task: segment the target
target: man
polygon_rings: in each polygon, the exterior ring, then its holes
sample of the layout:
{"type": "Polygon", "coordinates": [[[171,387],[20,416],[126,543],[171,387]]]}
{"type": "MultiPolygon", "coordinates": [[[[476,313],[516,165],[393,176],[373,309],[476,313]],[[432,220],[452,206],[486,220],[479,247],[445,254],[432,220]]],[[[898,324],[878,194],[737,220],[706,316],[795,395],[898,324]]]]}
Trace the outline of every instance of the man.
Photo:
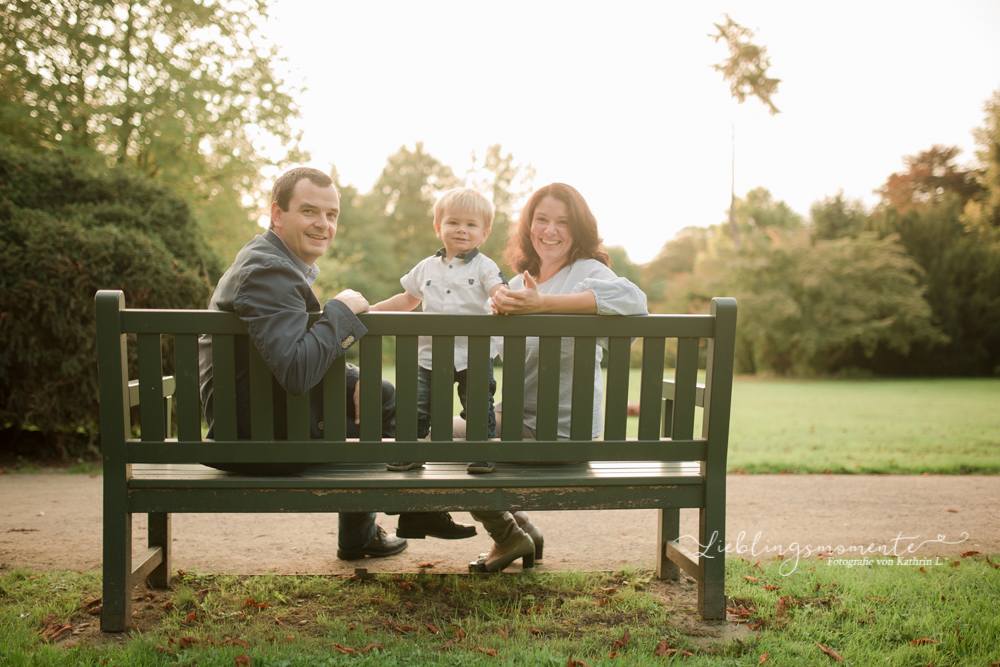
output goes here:
{"type": "MultiPolygon", "coordinates": [[[[340,209],[339,194],[330,177],[316,169],[298,168],[281,175],[274,184],[271,200],[271,224],[268,231],[250,241],[237,255],[233,264],[221,278],[208,308],[237,313],[248,329],[250,339],[272,371],[276,387],[297,395],[310,391],[312,438],[323,438],[319,418],[323,401],[321,378],[332,363],[368,331],[356,316],[368,310],[368,301],[357,291],[346,289],[322,306],[323,315],[310,327],[307,313],[322,309],[311,287],[319,271],[314,262],[328,250],[336,234],[340,209]]],[[[393,555],[407,548],[403,537],[391,536],[375,524],[375,513],[340,513],[337,557],[345,560],[393,555]]],[[[413,538],[435,537],[455,540],[475,535],[475,527],[455,523],[447,512],[401,513],[398,535],[413,538]]],[[[248,438],[250,434],[250,394],[247,338],[237,336],[236,357],[237,406],[237,437],[248,438]]],[[[209,427],[208,438],[214,437],[211,335],[199,340],[199,362],[201,395],[209,427]]],[[[244,474],[294,474],[304,471],[310,464],[208,464],[216,468],[244,474]]],[[[356,421],[359,373],[357,367],[347,365],[347,438],[360,436],[356,421]]],[[[383,381],[383,436],[394,437],[395,406],[393,385],[383,381]]],[[[274,391],[274,438],[287,439],[287,416],[282,391],[274,391]]]]}

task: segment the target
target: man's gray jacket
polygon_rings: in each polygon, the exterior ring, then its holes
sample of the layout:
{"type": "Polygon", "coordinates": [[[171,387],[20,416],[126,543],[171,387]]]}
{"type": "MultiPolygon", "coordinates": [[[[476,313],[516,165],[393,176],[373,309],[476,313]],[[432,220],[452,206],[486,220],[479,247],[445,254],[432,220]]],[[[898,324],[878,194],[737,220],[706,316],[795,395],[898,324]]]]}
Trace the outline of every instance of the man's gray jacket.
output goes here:
{"type": "MultiPolygon", "coordinates": [[[[237,313],[246,326],[251,340],[274,375],[277,385],[296,396],[315,388],[311,401],[312,406],[322,406],[321,380],[330,365],[368,331],[344,302],[332,299],[325,304],[322,316],[312,326],[308,327],[308,313],[319,311],[321,306],[305,276],[310,267],[290,251],[278,235],[270,230],[250,241],[237,255],[233,264],[221,278],[210,302],[209,309],[237,313]]],[[[239,438],[250,438],[249,358],[246,338],[236,337],[237,422],[239,438]]],[[[214,437],[214,427],[211,336],[202,336],[199,342],[199,363],[201,396],[209,428],[208,438],[214,437]]],[[[275,391],[274,396],[275,439],[286,438],[286,410],[283,392],[275,391]]],[[[317,414],[313,414],[311,429],[313,438],[321,438],[317,414]]],[[[358,374],[356,366],[348,365],[348,374],[355,382],[358,374]]]]}

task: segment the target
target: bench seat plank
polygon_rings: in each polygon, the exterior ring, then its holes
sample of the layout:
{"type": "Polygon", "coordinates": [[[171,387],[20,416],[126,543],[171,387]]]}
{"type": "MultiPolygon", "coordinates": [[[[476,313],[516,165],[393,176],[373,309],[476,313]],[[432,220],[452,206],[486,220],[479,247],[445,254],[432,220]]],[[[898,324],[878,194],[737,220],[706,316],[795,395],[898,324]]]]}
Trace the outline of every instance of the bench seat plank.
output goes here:
{"type": "Polygon", "coordinates": [[[427,488],[487,488],[511,486],[626,486],[632,484],[648,484],[650,478],[656,478],[665,485],[700,485],[702,481],[699,463],[686,462],[654,463],[650,462],[593,462],[565,465],[540,466],[500,463],[490,476],[466,474],[465,463],[429,463],[422,469],[400,473],[387,472],[383,464],[352,463],[316,465],[301,475],[277,476],[245,476],[228,473],[197,464],[134,464],[129,489],[171,489],[176,487],[221,488],[289,489],[368,488],[402,489],[423,486],[427,488]]]}

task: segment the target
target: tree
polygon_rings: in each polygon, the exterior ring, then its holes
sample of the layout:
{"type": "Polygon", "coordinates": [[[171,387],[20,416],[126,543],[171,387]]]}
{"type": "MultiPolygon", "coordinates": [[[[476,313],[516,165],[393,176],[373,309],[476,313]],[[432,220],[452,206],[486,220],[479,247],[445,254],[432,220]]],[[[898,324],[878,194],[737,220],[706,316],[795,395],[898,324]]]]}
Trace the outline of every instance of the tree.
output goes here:
{"type": "Polygon", "coordinates": [[[819,239],[831,240],[846,237],[856,237],[860,232],[870,228],[870,216],[860,200],[846,200],[841,190],[836,196],[827,198],[813,204],[810,209],[810,221],[811,232],[814,238],[819,239]]]}
{"type": "Polygon", "coordinates": [[[1000,242],[1000,89],[997,89],[985,105],[986,114],[984,126],[973,131],[978,147],[976,153],[980,166],[976,176],[980,189],[977,197],[972,201],[967,202],[962,219],[969,228],[987,232],[995,240],[1000,242]]]}
{"type": "Polygon", "coordinates": [[[894,237],[879,239],[874,233],[862,233],[856,238],[813,241],[804,228],[780,233],[752,232],[740,252],[724,249],[700,267],[703,294],[725,293],[735,296],[741,305],[736,355],[739,371],[808,376],[833,372],[850,365],[854,349],[864,358],[871,357],[880,345],[906,355],[915,341],[941,342],[944,338],[931,322],[931,312],[919,285],[920,269],[894,237]]]}
{"type": "Polygon", "coordinates": [[[60,148],[103,165],[130,164],[186,196],[211,229],[210,239],[228,252],[235,243],[241,246],[256,229],[242,206],[259,201],[260,168],[269,163],[260,147],[269,136],[290,149],[289,159],[300,159],[288,121],[298,113],[292,94],[270,68],[277,49],[267,46],[258,29],[270,0],[154,0],[150,3],[126,0],[53,0],[42,4],[31,0],[2,0],[0,15],[2,66],[0,70],[0,132],[21,145],[43,149],[60,148]]]}
{"type": "MultiPolygon", "coordinates": [[[[731,57],[712,67],[722,73],[724,79],[730,83],[731,96],[741,105],[750,96],[756,97],[767,107],[770,114],[774,115],[780,112],[770,98],[776,93],[780,79],[767,77],[767,71],[770,66],[770,60],[766,52],[766,47],[754,45],[750,40],[755,35],[753,31],[738,24],[726,13],[724,24],[713,24],[718,33],[709,35],[715,42],[724,41],[731,57]]],[[[733,125],[732,181],[729,229],[733,239],[734,247],[739,248],[740,244],[738,232],[734,219],[735,195],[735,128],[733,125]]]]}
{"type": "Polygon", "coordinates": [[[526,165],[515,162],[513,154],[508,152],[504,157],[501,145],[496,144],[488,147],[481,167],[473,151],[471,165],[465,176],[465,185],[475,188],[491,197],[495,208],[495,215],[491,234],[481,248],[482,252],[498,263],[508,278],[513,277],[513,270],[504,260],[504,253],[512,226],[518,223],[520,212],[520,207],[534,189],[533,184],[535,170],[530,164],[526,165]]]}
{"type": "Polygon", "coordinates": [[[947,147],[935,145],[928,150],[913,156],[903,157],[904,164],[908,167],[907,171],[893,173],[876,193],[881,195],[883,205],[893,207],[901,214],[934,203],[940,203],[948,193],[967,201],[979,193],[980,187],[976,180],[974,171],[961,169],[953,163],[961,151],[957,146],[947,147]]]}

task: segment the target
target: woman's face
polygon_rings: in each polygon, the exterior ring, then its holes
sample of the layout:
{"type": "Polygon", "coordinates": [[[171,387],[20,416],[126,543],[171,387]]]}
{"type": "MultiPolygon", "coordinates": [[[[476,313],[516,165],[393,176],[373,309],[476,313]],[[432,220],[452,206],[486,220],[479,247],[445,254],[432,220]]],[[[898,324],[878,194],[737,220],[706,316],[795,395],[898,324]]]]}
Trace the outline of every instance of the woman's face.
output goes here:
{"type": "Polygon", "coordinates": [[[536,207],[533,213],[530,234],[533,247],[540,258],[542,267],[550,265],[561,267],[566,264],[573,245],[573,240],[568,221],[568,209],[565,203],[551,196],[546,196],[536,207]]]}

